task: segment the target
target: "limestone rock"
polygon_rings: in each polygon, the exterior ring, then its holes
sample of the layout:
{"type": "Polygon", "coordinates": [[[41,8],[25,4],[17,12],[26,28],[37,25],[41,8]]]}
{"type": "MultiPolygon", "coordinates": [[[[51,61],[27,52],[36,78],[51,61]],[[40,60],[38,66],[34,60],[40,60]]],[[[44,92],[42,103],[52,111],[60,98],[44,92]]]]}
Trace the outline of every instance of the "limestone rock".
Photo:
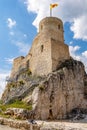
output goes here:
{"type": "Polygon", "coordinates": [[[22,74],[18,76],[19,75],[15,75],[18,77],[17,80],[10,83],[7,83],[5,90],[2,95],[2,100],[4,104],[7,104],[15,101],[16,100],[21,100],[27,97],[28,97],[29,101],[30,100],[32,99],[29,99],[29,97],[31,94],[33,90],[36,86],[38,86],[39,83],[42,79],[39,77],[32,77],[31,75],[31,77],[27,75],[26,76],[26,72],[22,74]],[[24,84],[20,84],[20,82],[24,82],[24,84]]]}
{"type": "Polygon", "coordinates": [[[60,65],[58,65],[57,70],[47,75],[47,76],[35,78],[32,77],[32,80],[30,77],[26,79],[25,77],[25,84],[21,86],[15,87],[15,89],[14,90],[10,88],[10,91],[8,91],[4,92],[4,95],[2,99],[4,102],[8,102],[12,100],[17,98],[22,100],[27,97],[30,96],[29,99],[31,96],[31,101],[33,110],[28,113],[28,118],[39,119],[61,119],[65,119],[73,109],[77,108],[78,109],[87,109],[87,75],[85,72],[84,66],[81,62],[72,59],[68,60],[64,60],[66,61],[60,63],[60,65]]]}
{"type": "Polygon", "coordinates": [[[67,118],[67,114],[71,112],[72,109],[77,108],[82,108],[87,109],[87,101],[85,97],[84,96],[84,84],[86,75],[83,64],[82,63],[71,59],[72,60],[67,60],[61,64],[58,68],[58,70],[48,75],[46,79],[44,81],[41,86],[39,84],[39,91],[38,88],[35,88],[34,93],[34,95],[38,95],[35,97],[31,99],[33,99],[32,103],[33,102],[32,106],[33,106],[35,113],[34,118],[37,119],[62,119],[67,118]],[[36,102],[35,100],[36,99],[36,102]]]}
{"type": "Polygon", "coordinates": [[[28,103],[26,104],[31,104],[32,100],[32,95],[29,95],[22,100],[22,101],[28,103]]]}
{"type": "Polygon", "coordinates": [[[7,109],[4,114],[6,115],[10,115],[13,116],[18,119],[27,119],[28,117],[28,110],[27,110],[20,108],[7,108],[7,109]]]}
{"type": "Polygon", "coordinates": [[[32,105],[34,111],[34,109],[35,109],[38,102],[38,99],[39,89],[40,88],[36,87],[33,92],[32,95],[32,101],[33,107],[32,105]]]}

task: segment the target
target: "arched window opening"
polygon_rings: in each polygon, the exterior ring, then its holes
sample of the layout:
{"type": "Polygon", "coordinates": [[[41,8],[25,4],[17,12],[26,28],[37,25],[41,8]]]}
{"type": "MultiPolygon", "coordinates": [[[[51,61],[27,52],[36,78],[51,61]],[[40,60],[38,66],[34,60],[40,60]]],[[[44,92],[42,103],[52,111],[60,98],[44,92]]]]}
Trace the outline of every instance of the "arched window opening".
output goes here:
{"type": "Polygon", "coordinates": [[[44,47],[45,46],[41,45],[41,52],[43,52],[44,47]]]}
{"type": "Polygon", "coordinates": [[[41,31],[43,29],[43,25],[41,25],[41,31]]]}
{"type": "Polygon", "coordinates": [[[58,25],[58,29],[60,29],[60,25],[58,25]]]}

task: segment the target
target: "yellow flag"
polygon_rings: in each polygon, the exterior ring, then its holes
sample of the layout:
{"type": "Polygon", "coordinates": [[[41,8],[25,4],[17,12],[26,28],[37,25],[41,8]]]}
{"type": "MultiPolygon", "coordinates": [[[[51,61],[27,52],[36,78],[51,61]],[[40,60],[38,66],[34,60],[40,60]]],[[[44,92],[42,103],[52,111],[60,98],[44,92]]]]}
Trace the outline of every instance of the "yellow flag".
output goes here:
{"type": "Polygon", "coordinates": [[[59,5],[55,3],[56,4],[50,4],[50,9],[54,8],[55,7],[59,5]]]}

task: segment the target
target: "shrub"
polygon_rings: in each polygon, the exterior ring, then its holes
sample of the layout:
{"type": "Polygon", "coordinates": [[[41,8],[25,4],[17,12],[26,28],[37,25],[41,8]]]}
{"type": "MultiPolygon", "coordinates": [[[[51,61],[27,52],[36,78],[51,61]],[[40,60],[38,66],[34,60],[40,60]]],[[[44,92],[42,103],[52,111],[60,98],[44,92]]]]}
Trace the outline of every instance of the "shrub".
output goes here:
{"type": "Polygon", "coordinates": [[[24,85],[24,81],[22,80],[20,81],[19,82],[20,85],[24,85]]]}
{"type": "Polygon", "coordinates": [[[27,70],[27,74],[29,77],[32,73],[30,69],[27,70]]]}
{"type": "Polygon", "coordinates": [[[43,91],[44,89],[44,85],[39,85],[39,90],[43,91]]]}
{"type": "Polygon", "coordinates": [[[12,83],[8,83],[7,86],[8,90],[11,88],[13,88],[17,86],[17,82],[10,82],[12,83]]]}
{"type": "Polygon", "coordinates": [[[2,105],[3,101],[1,99],[0,101],[0,105],[2,105]]]}

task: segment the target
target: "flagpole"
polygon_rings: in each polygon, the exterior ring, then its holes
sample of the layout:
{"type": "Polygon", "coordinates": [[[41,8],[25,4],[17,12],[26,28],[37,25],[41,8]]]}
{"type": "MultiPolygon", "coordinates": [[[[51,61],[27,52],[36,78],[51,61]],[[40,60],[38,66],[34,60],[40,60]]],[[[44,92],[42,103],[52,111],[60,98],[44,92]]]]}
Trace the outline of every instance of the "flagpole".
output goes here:
{"type": "Polygon", "coordinates": [[[52,17],[52,9],[50,7],[50,17],[52,17]]]}
{"type": "Polygon", "coordinates": [[[50,17],[52,17],[52,9],[57,6],[59,5],[55,3],[56,4],[50,4],[50,17]]]}

